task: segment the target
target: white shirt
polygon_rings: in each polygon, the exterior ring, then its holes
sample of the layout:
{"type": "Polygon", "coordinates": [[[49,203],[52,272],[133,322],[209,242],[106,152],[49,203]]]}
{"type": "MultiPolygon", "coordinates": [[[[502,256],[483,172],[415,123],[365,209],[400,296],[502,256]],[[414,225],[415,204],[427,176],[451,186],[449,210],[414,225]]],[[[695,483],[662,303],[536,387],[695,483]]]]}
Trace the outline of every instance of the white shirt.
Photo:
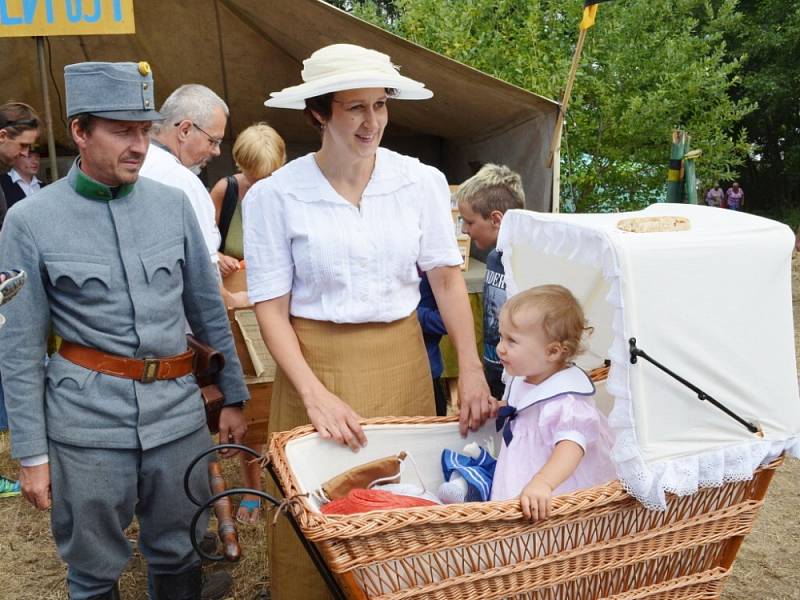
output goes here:
{"type": "Polygon", "coordinates": [[[249,298],[253,303],[283,296],[291,291],[290,312],[293,316],[344,323],[391,322],[407,316],[415,310],[420,298],[418,267],[425,272],[437,267],[459,265],[462,261],[456,242],[451,213],[449,189],[443,173],[412,158],[379,147],[372,176],[357,207],[339,195],[320,171],[312,154],[296,159],[251,187],[244,199],[244,243],[249,298]]]}
{"type": "Polygon", "coordinates": [[[192,206],[207,246],[212,263],[216,265],[218,261],[217,253],[221,239],[220,233],[216,224],[214,204],[207,190],[199,178],[180,162],[178,158],[168,151],[151,142],[143,165],[140,171],[141,176],[147,177],[166,185],[180,189],[186,194],[192,206]]]}
{"type": "Polygon", "coordinates": [[[41,189],[40,180],[35,176],[33,176],[30,183],[26,182],[16,170],[12,168],[8,173],[12,183],[17,183],[24,193],[26,197],[41,189]]]}

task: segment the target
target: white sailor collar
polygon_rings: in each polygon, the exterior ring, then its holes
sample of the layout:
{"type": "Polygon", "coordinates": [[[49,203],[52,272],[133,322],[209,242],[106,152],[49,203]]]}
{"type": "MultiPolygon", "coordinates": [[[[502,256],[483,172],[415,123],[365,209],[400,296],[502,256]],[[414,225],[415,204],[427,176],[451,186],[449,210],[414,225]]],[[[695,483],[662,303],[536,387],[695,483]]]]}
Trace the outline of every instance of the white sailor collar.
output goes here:
{"type": "Polygon", "coordinates": [[[525,377],[514,377],[509,384],[508,398],[511,406],[511,386],[522,386],[517,396],[521,401],[519,405],[512,405],[516,411],[520,411],[533,405],[566,394],[571,394],[581,396],[593,396],[596,391],[594,384],[586,372],[574,364],[568,368],[554,374],[540,384],[532,384],[525,382],[525,377]]]}

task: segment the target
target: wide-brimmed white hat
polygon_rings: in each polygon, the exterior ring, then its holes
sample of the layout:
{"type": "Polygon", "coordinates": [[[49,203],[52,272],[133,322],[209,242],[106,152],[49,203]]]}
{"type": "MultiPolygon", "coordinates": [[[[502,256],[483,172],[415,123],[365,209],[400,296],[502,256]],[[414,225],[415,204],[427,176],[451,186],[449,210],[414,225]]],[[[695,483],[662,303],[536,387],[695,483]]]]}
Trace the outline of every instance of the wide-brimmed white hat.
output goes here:
{"type": "Polygon", "coordinates": [[[398,99],[413,100],[427,99],[433,97],[433,92],[425,88],[424,84],[401,75],[391,61],[389,56],[380,52],[349,44],[334,44],[315,51],[308,59],[304,60],[301,75],[304,83],[271,93],[269,98],[264,104],[269,107],[279,108],[304,109],[306,99],[331,92],[364,88],[393,88],[398,92],[391,97],[398,99]]]}

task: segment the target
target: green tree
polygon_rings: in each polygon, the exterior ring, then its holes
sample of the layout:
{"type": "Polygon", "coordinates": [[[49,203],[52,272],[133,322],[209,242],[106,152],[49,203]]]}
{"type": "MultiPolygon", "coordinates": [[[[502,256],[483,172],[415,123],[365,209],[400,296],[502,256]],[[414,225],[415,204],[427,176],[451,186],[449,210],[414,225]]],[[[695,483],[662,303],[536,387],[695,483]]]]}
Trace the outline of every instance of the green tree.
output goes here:
{"type": "Polygon", "coordinates": [[[394,0],[326,0],[326,2],[336,7],[350,12],[357,11],[363,11],[368,14],[373,22],[390,23],[397,18],[398,14],[397,7],[394,0]]]}
{"type": "Polygon", "coordinates": [[[745,117],[742,124],[756,145],[741,174],[742,184],[746,192],[747,204],[755,210],[783,218],[796,226],[800,221],[800,11],[800,0],[741,0],[738,5],[743,17],[736,28],[727,35],[730,55],[743,58],[741,85],[733,91],[734,98],[748,97],[758,101],[759,110],[745,117]]]}
{"type": "MultiPolygon", "coordinates": [[[[728,92],[736,84],[740,61],[726,53],[725,35],[741,23],[735,0],[722,0],[713,5],[707,0],[632,0],[601,4],[596,26],[589,31],[567,119],[568,148],[562,147],[562,200],[574,195],[578,211],[636,208],[665,195],[666,170],[672,129],[680,125],[692,134],[692,146],[704,150],[698,165],[698,176],[705,184],[717,178],[730,179],[749,151],[745,130],[737,126],[754,105],[743,95],[733,100],[728,92]]],[[[560,96],[577,36],[583,2],[555,0],[394,0],[397,16],[387,20],[379,4],[364,1],[353,8],[355,13],[415,42],[529,90],[554,98],[560,96]]]]}

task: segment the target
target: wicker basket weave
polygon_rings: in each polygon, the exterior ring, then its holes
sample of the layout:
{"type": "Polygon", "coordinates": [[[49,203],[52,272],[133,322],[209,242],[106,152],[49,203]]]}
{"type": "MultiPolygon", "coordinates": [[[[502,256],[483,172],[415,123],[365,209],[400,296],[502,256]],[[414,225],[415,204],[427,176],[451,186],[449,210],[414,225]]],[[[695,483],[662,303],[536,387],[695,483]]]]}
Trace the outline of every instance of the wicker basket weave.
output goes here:
{"type": "MultiPolygon", "coordinates": [[[[718,488],[705,488],[690,496],[669,498],[667,511],[650,511],[631,498],[617,481],[554,499],[551,519],[534,523],[524,520],[517,500],[380,511],[348,516],[322,515],[303,496],[286,457],[285,448],[290,441],[314,433],[308,426],[273,435],[269,452],[273,467],[287,498],[296,497],[289,506],[306,538],[315,543],[347,596],[353,600],[372,599],[488,600],[504,598],[536,600],[679,600],[718,600],[742,539],[750,531],[779,460],[759,470],[750,481],[730,482],[718,488]]],[[[442,418],[369,419],[366,424],[403,425],[453,422],[442,418]]]]}

